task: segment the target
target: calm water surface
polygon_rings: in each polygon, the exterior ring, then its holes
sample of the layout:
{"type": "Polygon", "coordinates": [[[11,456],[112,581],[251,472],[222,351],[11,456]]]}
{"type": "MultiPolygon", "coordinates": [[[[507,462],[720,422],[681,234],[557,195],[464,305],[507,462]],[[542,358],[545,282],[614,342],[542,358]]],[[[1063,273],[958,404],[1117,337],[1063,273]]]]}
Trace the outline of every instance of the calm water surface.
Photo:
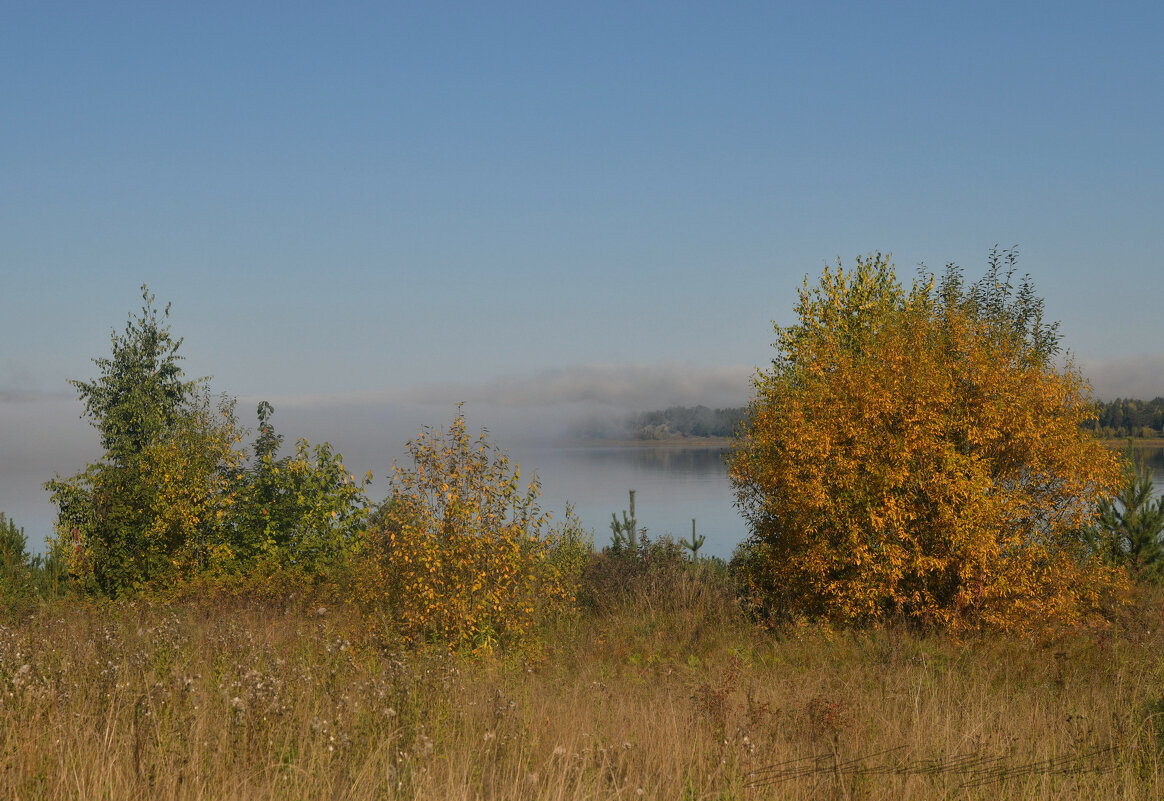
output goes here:
{"type": "MultiPolygon", "coordinates": [[[[537,448],[512,451],[511,455],[521,463],[524,475],[536,470],[543,483],[543,506],[559,518],[566,501],[572,502],[584,526],[594,530],[596,546],[609,544],[611,514],[628,508],[628,490],[636,489],[636,514],[640,527],[645,526],[652,537],[669,533],[680,539],[690,536],[692,518],[696,519],[697,532],[708,537],[701,553],[729,558],[735,546],[748,536],[745,523],[734,506],[723,457],[727,450],[721,447],[636,446],[537,448]]],[[[1154,471],[1157,496],[1164,490],[1164,448],[1141,449],[1147,464],[1154,471]]]]}
{"type": "Polygon", "coordinates": [[[646,526],[651,537],[670,533],[677,538],[689,538],[694,517],[698,534],[707,536],[701,554],[729,558],[734,547],[746,537],[745,523],[735,509],[723,459],[725,449],[718,447],[587,446],[562,448],[542,448],[512,451],[511,455],[521,463],[523,472],[535,469],[543,483],[543,507],[553,511],[557,520],[567,501],[571,502],[584,526],[594,530],[596,546],[609,544],[611,515],[628,509],[628,490],[636,490],[636,516],[640,528],[646,526]]]}
{"type": "MultiPolygon", "coordinates": [[[[530,447],[510,449],[510,455],[521,464],[523,477],[536,470],[543,483],[542,506],[559,520],[566,501],[572,502],[585,527],[594,530],[596,546],[609,544],[611,514],[628,508],[628,490],[636,490],[637,520],[653,536],[669,534],[682,539],[690,535],[692,517],[697,520],[697,532],[707,538],[701,554],[730,558],[733,548],[747,537],[747,527],[735,508],[723,458],[726,451],[723,447],[633,446],[530,447]]],[[[54,511],[40,485],[46,477],[40,473],[25,475],[19,463],[0,463],[0,509],[26,530],[30,551],[41,552],[44,538],[51,530],[54,511]]],[[[1142,450],[1147,464],[1154,470],[1157,495],[1164,489],[1164,447],[1142,450]]],[[[386,491],[380,483],[373,494],[386,491]]]]}

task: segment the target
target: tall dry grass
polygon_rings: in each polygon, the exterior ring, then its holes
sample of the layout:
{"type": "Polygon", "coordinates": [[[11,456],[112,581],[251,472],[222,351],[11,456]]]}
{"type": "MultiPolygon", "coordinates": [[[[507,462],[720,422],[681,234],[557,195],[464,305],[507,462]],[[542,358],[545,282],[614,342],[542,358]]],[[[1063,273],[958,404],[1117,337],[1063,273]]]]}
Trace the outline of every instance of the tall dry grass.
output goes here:
{"type": "Polygon", "coordinates": [[[341,604],[195,599],[170,604],[85,602],[50,606],[0,627],[0,799],[674,799],[958,799],[1159,798],[1164,796],[1164,625],[1159,598],[1147,598],[1109,632],[1083,632],[1047,641],[985,639],[961,642],[894,629],[840,634],[806,626],[775,634],[752,627],[735,612],[726,585],[713,574],[630,572],[623,597],[561,621],[544,633],[540,650],[471,658],[434,647],[405,649],[389,636],[369,631],[365,617],[341,604]]]}

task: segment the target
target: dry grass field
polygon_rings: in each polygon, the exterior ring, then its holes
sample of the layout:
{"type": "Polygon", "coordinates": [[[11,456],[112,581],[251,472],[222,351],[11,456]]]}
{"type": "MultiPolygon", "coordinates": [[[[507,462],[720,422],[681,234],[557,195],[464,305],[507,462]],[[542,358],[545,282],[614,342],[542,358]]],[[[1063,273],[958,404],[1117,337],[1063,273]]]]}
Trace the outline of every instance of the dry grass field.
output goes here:
{"type": "Polygon", "coordinates": [[[432,646],[407,646],[340,601],[318,597],[276,601],[200,598],[177,601],[58,602],[1,622],[0,640],[0,799],[435,799],[992,799],[1157,799],[1164,796],[1164,609],[1158,596],[1144,597],[1108,629],[1037,640],[974,639],[960,642],[893,629],[841,633],[806,625],[775,633],[755,627],[736,612],[723,584],[699,572],[588,605],[580,614],[549,624],[535,647],[503,654],[463,654],[432,646]]]}

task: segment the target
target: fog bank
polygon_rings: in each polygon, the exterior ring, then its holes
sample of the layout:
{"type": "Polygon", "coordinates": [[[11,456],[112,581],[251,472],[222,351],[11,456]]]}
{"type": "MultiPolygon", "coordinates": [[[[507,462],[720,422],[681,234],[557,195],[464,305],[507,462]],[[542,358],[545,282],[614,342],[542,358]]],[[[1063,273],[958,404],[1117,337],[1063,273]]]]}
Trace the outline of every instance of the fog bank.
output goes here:
{"type": "MultiPolygon", "coordinates": [[[[445,427],[454,416],[460,402],[471,430],[487,429],[492,441],[503,449],[524,450],[568,443],[586,437],[617,437],[624,434],[626,420],[631,414],[674,405],[741,406],[748,400],[752,367],[628,366],[586,365],[502,378],[476,384],[455,382],[371,392],[321,393],[239,398],[236,412],[241,425],[253,431],[256,425],[255,408],[261,399],[273,403],[275,429],[285,437],[284,452],[291,451],[297,438],[307,438],[312,445],[327,441],[343,456],[348,470],[357,474],[373,472],[372,496],[377,499],[386,495],[393,462],[406,458],[405,444],[426,426],[445,427]]],[[[55,513],[42,484],[56,474],[73,475],[101,455],[97,431],[81,418],[82,403],[67,394],[48,395],[0,387],[0,510],[25,529],[30,548],[39,551],[44,537],[51,533],[55,513]]]]}

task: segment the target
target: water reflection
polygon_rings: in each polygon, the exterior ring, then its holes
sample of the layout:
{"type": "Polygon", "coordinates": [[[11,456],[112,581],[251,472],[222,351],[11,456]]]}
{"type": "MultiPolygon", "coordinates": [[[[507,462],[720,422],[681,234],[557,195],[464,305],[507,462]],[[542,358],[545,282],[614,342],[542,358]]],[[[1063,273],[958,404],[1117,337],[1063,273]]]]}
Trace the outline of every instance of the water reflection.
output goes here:
{"type": "Polygon", "coordinates": [[[1145,465],[1152,471],[1154,483],[1154,496],[1164,495],[1164,447],[1137,447],[1136,451],[1144,461],[1145,465]]]}
{"type": "Polygon", "coordinates": [[[591,463],[597,470],[613,464],[628,463],[646,470],[659,470],[677,476],[702,476],[727,477],[723,458],[727,449],[720,447],[626,447],[572,449],[579,459],[591,463]]]}

